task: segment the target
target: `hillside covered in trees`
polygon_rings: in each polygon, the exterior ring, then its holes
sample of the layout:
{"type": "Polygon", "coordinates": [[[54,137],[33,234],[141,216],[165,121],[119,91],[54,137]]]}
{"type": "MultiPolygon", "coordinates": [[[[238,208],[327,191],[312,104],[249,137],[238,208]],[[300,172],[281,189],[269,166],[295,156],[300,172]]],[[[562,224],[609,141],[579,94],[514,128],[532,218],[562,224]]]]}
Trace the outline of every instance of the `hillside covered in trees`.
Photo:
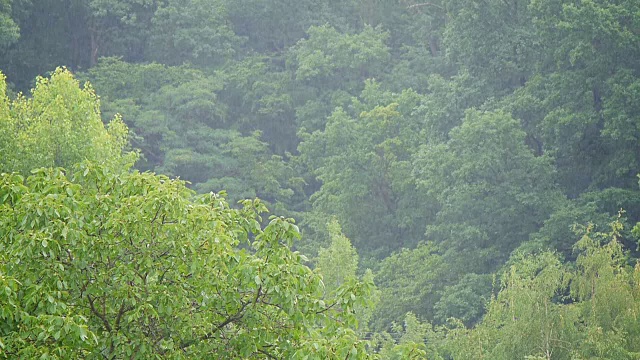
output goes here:
{"type": "Polygon", "coordinates": [[[0,0],[0,358],[77,359],[225,358],[234,359],[636,359],[640,358],[640,247],[640,2],[633,0],[460,0],[423,2],[416,0],[0,0]]]}

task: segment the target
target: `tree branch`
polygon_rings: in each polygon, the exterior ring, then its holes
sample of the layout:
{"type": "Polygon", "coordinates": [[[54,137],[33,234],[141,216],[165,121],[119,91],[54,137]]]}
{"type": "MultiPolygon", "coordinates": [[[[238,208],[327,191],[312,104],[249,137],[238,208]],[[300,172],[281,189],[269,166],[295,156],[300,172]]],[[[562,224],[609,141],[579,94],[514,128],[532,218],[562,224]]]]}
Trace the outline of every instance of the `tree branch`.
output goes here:
{"type": "Polygon", "coordinates": [[[430,2],[423,2],[425,3],[420,3],[411,5],[406,8],[409,9],[417,8],[421,7],[426,6],[431,6],[436,7],[442,10],[446,10],[441,6],[430,2]]]}
{"type": "Polygon", "coordinates": [[[239,320],[243,317],[244,313],[243,313],[248,304],[254,303],[250,301],[243,304],[238,312],[234,315],[229,317],[219,324],[209,333],[196,339],[192,339],[188,341],[186,341],[180,345],[180,349],[184,350],[185,349],[199,341],[205,341],[211,339],[219,331],[227,325],[231,323],[239,320]]]}
{"type": "Polygon", "coordinates": [[[92,299],[91,295],[87,295],[91,311],[94,315],[95,315],[102,321],[105,328],[108,332],[112,332],[112,328],[109,322],[105,316],[105,315],[97,311],[94,304],[94,299],[92,299]]]}

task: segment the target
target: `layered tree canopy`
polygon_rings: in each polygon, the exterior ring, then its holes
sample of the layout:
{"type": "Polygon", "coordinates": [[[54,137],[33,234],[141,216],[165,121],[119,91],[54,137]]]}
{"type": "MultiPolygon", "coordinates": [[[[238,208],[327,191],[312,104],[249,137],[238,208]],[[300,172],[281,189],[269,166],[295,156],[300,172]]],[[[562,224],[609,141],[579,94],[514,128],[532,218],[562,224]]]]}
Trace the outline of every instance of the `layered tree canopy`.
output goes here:
{"type": "Polygon", "coordinates": [[[514,0],[510,1],[326,0],[0,0],[0,195],[0,358],[249,358],[512,359],[632,359],[638,357],[636,262],[640,259],[640,150],[640,2],[629,0],[514,0]]]}

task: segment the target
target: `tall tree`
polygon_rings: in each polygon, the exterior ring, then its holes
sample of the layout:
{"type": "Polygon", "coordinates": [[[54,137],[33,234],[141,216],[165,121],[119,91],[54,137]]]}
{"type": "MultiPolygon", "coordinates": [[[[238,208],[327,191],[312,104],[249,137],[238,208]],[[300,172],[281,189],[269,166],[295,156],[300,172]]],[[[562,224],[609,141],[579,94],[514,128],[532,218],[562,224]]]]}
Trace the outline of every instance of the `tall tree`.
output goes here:
{"type": "Polygon", "coordinates": [[[0,74],[0,107],[3,111],[0,117],[0,150],[3,155],[0,161],[0,172],[16,172],[26,175],[34,168],[63,166],[68,167],[84,160],[89,160],[119,168],[133,163],[136,157],[135,153],[126,153],[128,143],[127,128],[119,117],[115,116],[105,129],[101,116],[98,98],[90,85],[80,88],[79,83],[68,70],[59,67],[50,78],[38,78],[30,98],[20,95],[11,102],[7,97],[4,76],[0,74]]]}
{"type": "Polygon", "coordinates": [[[336,106],[347,106],[351,97],[359,94],[365,81],[382,74],[383,65],[389,58],[389,49],[385,42],[389,34],[377,28],[366,26],[361,32],[353,34],[339,32],[336,28],[324,24],[324,26],[311,27],[307,30],[308,38],[300,40],[289,52],[289,63],[293,66],[296,88],[303,96],[298,95],[297,104],[298,126],[303,127],[308,131],[322,129],[326,118],[336,106]]]}
{"type": "Polygon", "coordinates": [[[9,45],[17,41],[19,37],[19,27],[16,23],[12,17],[12,10],[11,12],[12,0],[2,0],[0,3],[0,49],[5,49],[9,45]]]}
{"type": "Polygon", "coordinates": [[[434,197],[441,206],[434,223],[427,225],[427,237],[440,243],[445,243],[444,248],[458,268],[470,272],[484,273],[496,270],[514,248],[527,239],[530,234],[539,228],[557,205],[562,196],[555,183],[554,172],[550,159],[544,156],[535,156],[525,143],[525,133],[521,129],[518,122],[506,113],[469,110],[462,124],[450,131],[448,142],[444,143],[424,145],[414,158],[414,174],[419,189],[434,197]]]}
{"type": "MultiPolygon", "coordinates": [[[[314,175],[322,182],[321,188],[312,196],[315,212],[336,215],[361,255],[367,258],[374,256],[380,258],[403,246],[414,246],[422,238],[424,221],[432,210],[427,200],[415,191],[415,186],[411,174],[411,153],[416,149],[420,139],[421,120],[412,111],[420,102],[421,96],[411,90],[399,94],[385,92],[374,82],[367,82],[360,99],[355,98],[347,109],[337,108],[328,120],[324,131],[316,131],[306,136],[300,146],[300,158],[316,171],[314,175]]],[[[310,214],[306,220],[313,221],[314,214],[310,214]]]]}
{"type": "Polygon", "coordinates": [[[302,263],[304,257],[290,250],[291,242],[299,236],[298,228],[288,219],[273,217],[268,226],[261,228],[259,214],[267,210],[259,200],[244,202],[244,209],[232,210],[223,198],[212,194],[195,198],[183,182],[148,173],[113,173],[107,168],[84,162],[76,167],[71,178],[60,168],[37,171],[24,182],[24,178],[15,174],[3,174],[0,178],[0,248],[0,282],[4,285],[0,305],[0,357],[65,359],[79,357],[116,359],[125,357],[142,358],[159,357],[177,359],[209,357],[233,359],[248,358],[332,359],[367,358],[366,341],[358,339],[351,327],[355,325],[354,306],[365,301],[372,283],[349,283],[340,288],[333,302],[324,302],[321,278],[302,263]]]}
{"type": "Polygon", "coordinates": [[[628,267],[626,256],[618,240],[622,229],[622,223],[614,220],[608,232],[595,232],[590,225],[583,229],[583,236],[576,244],[575,248],[579,255],[574,266],[567,266],[561,263],[557,255],[551,252],[528,254],[517,253],[511,260],[511,265],[503,272],[501,292],[491,301],[483,321],[474,329],[450,332],[447,336],[454,340],[447,345],[453,359],[483,358],[500,359],[526,358],[533,359],[581,359],[590,358],[611,359],[632,359],[636,357],[639,349],[637,341],[640,331],[637,319],[640,304],[638,283],[640,267],[628,267]]]}
{"type": "Polygon", "coordinates": [[[223,0],[172,0],[161,2],[153,16],[151,32],[149,36],[149,48],[144,60],[155,61],[168,65],[180,65],[186,62],[194,64],[202,68],[212,68],[220,65],[233,58],[240,41],[228,24],[228,12],[223,0]]]}
{"type": "Polygon", "coordinates": [[[635,174],[639,172],[637,154],[627,150],[634,147],[638,132],[634,125],[638,114],[633,103],[625,100],[634,93],[640,67],[632,60],[640,55],[640,46],[637,41],[638,4],[631,1],[612,2],[592,1],[576,3],[549,0],[531,1],[530,9],[536,33],[543,47],[536,65],[537,74],[528,81],[523,91],[516,93],[515,99],[509,101],[523,119],[529,129],[528,133],[535,135],[539,148],[554,157],[559,171],[561,183],[568,194],[573,197],[584,191],[612,187],[635,189],[635,174]]]}
{"type": "Polygon", "coordinates": [[[484,2],[473,0],[461,0],[446,3],[449,18],[444,33],[444,47],[450,61],[467,69],[476,77],[487,85],[486,90],[493,92],[484,95],[487,96],[505,94],[524,84],[533,71],[536,57],[539,52],[539,43],[531,20],[532,16],[529,7],[530,0],[520,0],[484,2]]]}

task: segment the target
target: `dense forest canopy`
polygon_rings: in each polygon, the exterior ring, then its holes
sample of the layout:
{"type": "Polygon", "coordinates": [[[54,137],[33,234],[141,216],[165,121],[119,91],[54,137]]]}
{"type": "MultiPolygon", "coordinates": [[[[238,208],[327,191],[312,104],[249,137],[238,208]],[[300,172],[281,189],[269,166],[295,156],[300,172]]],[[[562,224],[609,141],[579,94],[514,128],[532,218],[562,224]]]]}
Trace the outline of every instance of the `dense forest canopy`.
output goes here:
{"type": "Polygon", "coordinates": [[[637,359],[640,353],[640,249],[640,2],[633,0],[463,0],[422,2],[418,0],[0,0],[0,358],[118,358],[408,359],[637,359]]]}

